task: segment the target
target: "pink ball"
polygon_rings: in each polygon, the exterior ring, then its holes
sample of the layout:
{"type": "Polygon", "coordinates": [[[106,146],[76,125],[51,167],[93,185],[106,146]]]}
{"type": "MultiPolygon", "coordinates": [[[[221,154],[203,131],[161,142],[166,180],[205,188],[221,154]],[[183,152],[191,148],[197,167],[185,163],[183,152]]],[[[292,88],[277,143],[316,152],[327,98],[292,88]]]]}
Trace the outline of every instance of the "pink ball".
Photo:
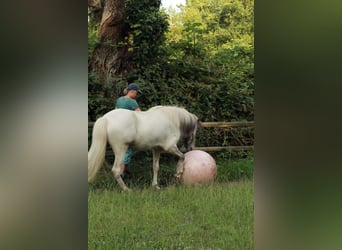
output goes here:
{"type": "Polygon", "coordinates": [[[198,150],[193,150],[185,153],[183,176],[182,174],[181,182],[187,185],[190,184],[202,184],[207,183],[213,181],[217,174],[217,170],[216,163],[212,156],[204,151],[198,150]]]}

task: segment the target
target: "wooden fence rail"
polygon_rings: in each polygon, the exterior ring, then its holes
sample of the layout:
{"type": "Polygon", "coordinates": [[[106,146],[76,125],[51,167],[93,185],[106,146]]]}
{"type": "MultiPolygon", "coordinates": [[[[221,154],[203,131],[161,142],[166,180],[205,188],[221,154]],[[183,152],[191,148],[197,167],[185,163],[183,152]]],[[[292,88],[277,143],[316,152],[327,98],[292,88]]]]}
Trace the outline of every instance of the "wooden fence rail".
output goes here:
{"type": "MultiPolygon", "coordinates": [[[[246,122],[202,122],[202,127],[207,128],[221,128],[240,127],[253,127],[254,125],[254,121],[248,121],[246,122]]],[[[241,146],[243,145],[239,146],[221,146],[201,147],[195,147],[195,149],[206,151],[208,152],[226,150],[250,150],[254,149],[254,145],[249,145],[241,146]]],[[[90,121],[88,123],[88,128],[92,128],[94,124],[94,122],[90,121]]],[[[112,151],[107,151],[106,154],[108,155],[113,154],[112,151]]]]}

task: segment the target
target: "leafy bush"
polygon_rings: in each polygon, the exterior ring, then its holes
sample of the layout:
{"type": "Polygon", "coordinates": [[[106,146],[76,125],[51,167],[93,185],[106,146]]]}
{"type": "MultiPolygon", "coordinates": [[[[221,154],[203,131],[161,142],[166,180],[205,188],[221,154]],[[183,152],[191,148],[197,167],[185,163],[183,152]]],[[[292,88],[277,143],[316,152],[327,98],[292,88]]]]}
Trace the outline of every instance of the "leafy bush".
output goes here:
{"type": "MultiPolygon", "coordinates": [[[[160,0],[128,0],[126,4],[126,23],[129,29],[127,40],[132,51],[131,71],[102,82],[93,73],[89,71],[89,89],[88,100],[89,120],[94,120],[105,113],[113,109],[115,101],[120,95],[127,83],[134,81],[141,86],[143,93],[137,100],[143,111],[155,105],[172,105],[181,106],[200,117],[202,121],[254,121],[254,58],[253,35],[253,1],[238,1],[234,0],[227,2],[223,0],[215,1],[189,1],[188,6],[178,13],[174,13],[175,22],[169,27],[166,13],[159,10],[160,0]]],[[[204,129],[198,133],[197,146],[221,146],[246,144],[252,145],[254,141],[254,128],[242,128],[240,129],[204,129]]],[[[98,28],[90,22],[88,33],[89,56],[97,41],[95,29],[98,28]]]]}

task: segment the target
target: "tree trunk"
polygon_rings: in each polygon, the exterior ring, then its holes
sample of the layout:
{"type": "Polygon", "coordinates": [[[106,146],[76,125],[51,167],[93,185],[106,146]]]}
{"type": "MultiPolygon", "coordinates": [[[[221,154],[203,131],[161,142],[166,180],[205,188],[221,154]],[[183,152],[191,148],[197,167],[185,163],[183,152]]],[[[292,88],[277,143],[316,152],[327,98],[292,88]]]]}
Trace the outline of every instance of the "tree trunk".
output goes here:
{"type": "Polygon", "coordinates": [[[89,63],[89,70],[98,75],[101,81],[106,81],[115,76],[124,76],[129,68],[129,60],[130,54],[128,50],[128,45],[125,39],[127,36],[127,30],[124,23],[125,13],[125,0],[106,0],[99,30],[99,43],[95,48],[91,59],[89,63]]]}
{"type": "Polygon", "coordinates": [[[102,16],[103,12],[103,7],[101,3],[101,0],[88,0],[88,10],[91,13],[87,12],[96,23],[100,23],[101,21],[102,16]]]}

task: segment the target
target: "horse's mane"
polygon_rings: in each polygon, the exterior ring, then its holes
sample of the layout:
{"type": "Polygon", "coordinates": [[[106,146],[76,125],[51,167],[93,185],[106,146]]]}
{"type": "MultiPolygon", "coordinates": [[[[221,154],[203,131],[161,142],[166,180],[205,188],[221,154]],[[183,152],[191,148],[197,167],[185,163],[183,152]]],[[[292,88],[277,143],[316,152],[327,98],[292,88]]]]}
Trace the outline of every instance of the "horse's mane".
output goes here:
{"type": "Polygon", "coordinates": [[[198,119],[197,116],[187,111],[185,108],[176,106],[155,106],[151,108],[147,111],[151,111],[155,110],[162,109],[165,115],[167,115],[172,122],[178,125],[180,130],[183,137],[187,137],[191,135],[194,130],[195,130],[198,123],[198,119]]]}

